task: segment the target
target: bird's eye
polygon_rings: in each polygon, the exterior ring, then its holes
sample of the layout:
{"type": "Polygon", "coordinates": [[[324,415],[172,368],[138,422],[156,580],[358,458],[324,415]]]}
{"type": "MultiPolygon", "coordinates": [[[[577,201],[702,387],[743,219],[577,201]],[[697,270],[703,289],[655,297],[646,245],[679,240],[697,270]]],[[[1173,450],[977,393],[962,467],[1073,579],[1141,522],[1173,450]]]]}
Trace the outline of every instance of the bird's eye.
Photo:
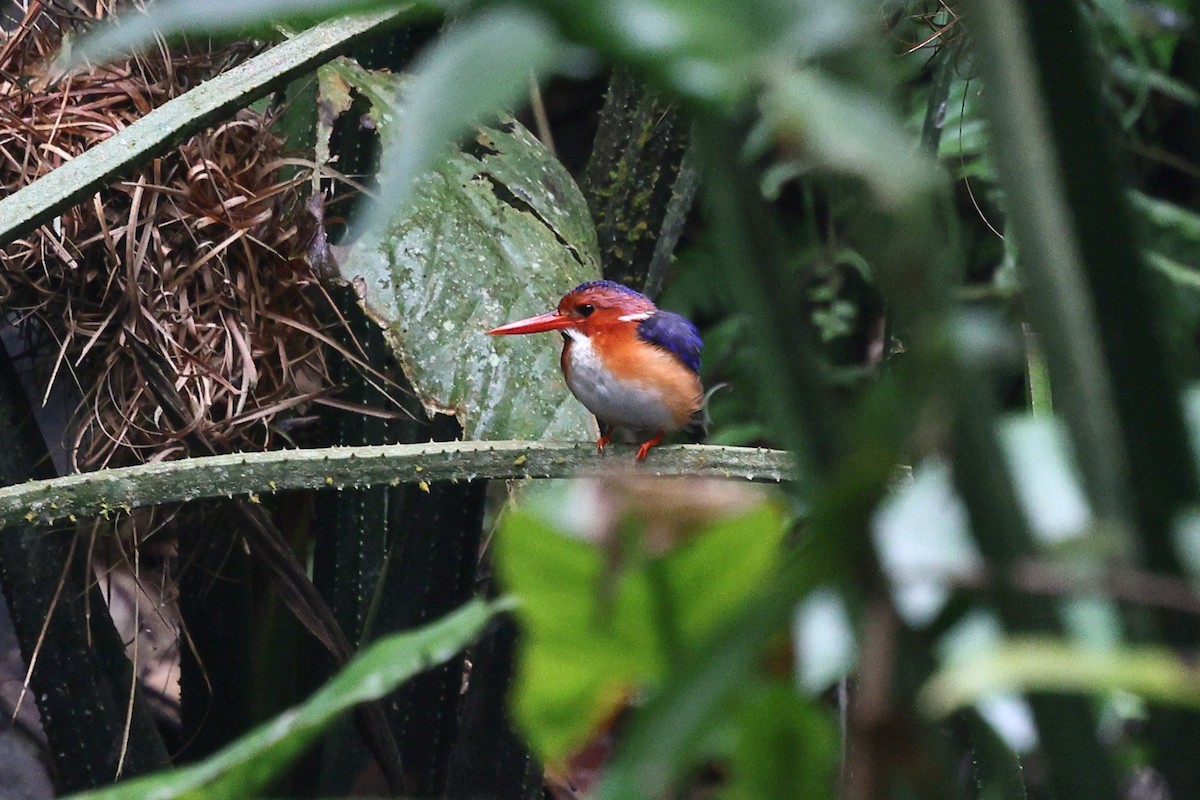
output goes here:
{"type": "Polygon", "coordinates": [[[580,304],[576,309],[579,315],[586,318],[590,316],[596,310],[594,305],[590,304],[580,304]]]}

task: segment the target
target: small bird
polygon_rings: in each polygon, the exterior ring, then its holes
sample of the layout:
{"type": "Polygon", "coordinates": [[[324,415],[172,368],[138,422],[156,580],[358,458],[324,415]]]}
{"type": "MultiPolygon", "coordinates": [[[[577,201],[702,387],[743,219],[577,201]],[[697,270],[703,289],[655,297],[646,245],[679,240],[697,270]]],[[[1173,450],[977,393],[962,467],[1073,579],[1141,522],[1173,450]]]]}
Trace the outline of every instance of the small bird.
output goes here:
{"type": "Polygon", "coordinates": [[[634,432],[641,442],[636,460],[644,460],[651,448],[661,443],[666,433],[683,428],[703,407],[704,395],[699,373],[702,342],[695,325],[679,314],[658,309],[649,298],[621,284],[606,280],[586,282],[564,295],[555,310],[490,329],[489,335],[521,334],[559,330],[564,341],[560,364],[567,384],[574,396],[597,417],[602,432],[596,446],[603,452],[616,427],[634,432]]]}

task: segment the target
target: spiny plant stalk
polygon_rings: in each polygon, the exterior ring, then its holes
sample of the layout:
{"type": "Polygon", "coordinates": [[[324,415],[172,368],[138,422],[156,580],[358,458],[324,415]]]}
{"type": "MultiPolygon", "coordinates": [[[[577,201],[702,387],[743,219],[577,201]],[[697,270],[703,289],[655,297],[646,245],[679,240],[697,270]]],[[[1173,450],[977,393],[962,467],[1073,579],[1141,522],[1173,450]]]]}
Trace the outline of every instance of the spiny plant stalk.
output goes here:
{"type": "MultiPolygon", "coordinates": [[[[104,516],[152,505],[214,497],[248,494],[252,503],[259,502],[258,493],[297,489],[315,489],[452,480],[512,478],[564,478],[622,466],[633,469],[635,447],[613,444],[602,458],[591,443],[485,442],[451,442],[228,454],[106,470],[0,488],[0,528],[23,523],[46,523],[85,516],[104,516]]],[[[720,477],[779,482],[794,479],[791,454],[777,450],[706,445],[683,445],[658,448],[638,473],[650,476],[683,476],[720,477]]]]}

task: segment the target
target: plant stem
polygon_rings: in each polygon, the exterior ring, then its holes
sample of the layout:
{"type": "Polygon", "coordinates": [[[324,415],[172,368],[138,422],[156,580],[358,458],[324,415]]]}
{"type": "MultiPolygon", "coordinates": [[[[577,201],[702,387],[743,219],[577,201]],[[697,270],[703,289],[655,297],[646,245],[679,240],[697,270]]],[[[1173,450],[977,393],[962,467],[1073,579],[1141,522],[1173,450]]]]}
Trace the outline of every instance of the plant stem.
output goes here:
{"type": "Polygon", "coordinates": [[[786,451],[700,445],[686,445],[656,448],[645,463],[634,465],[634,446],[613,445],[606,456],[597,455],[591,443],[547,443],[520,441],[454,442],[313,449],[229,454],[100,471],[0,488],[0,528],[26,523],[48,523],[80,516],[104,516],[140,507],[202,498],[249,494],[252,504],[258,500],[256,493],[300,489],[341,488],[372,485],[497,478],[563,478],[594,471],[628,468],[647,476],[708,476],[779,482],[793,480],[791,457],[786,451]]]}

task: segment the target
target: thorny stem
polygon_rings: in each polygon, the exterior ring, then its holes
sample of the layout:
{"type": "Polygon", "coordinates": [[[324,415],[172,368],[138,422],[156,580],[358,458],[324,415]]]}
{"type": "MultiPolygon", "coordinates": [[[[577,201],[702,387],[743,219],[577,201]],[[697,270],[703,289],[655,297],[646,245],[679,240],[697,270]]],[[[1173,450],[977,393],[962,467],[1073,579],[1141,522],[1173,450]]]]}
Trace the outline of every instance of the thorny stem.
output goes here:
{"type": "Polygon", "coordinates": [[[704,445],[687,445],[655,448],[646,461],[635,466],[633,446],[612,446],[605,456],[596,455],[593,443],[486,442],[470,441],[238,453],[98,471],[0,488],[0,528],[29,523],[45,524],[85,516],[105,516],[139,507],[211,497],[247,495],[250,503],[259,503],[258,493],[300,489],[343,488],[371,485],[502,478],[559,478],[624,468],[649,476],[708,476],[779,482],[793,480],[792,458],[786,451],[704,445]]]}

